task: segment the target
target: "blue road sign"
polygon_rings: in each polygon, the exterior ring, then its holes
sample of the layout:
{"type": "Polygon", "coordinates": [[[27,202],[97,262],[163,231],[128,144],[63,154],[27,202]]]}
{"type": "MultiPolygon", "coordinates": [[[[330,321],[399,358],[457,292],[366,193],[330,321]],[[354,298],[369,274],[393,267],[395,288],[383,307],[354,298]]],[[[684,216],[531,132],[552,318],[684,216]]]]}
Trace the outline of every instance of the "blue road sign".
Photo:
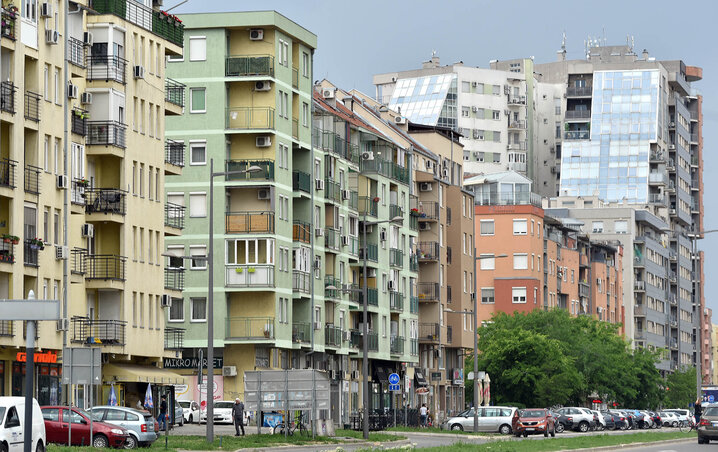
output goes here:
{"type": "Polygon", "coordinates": [[[708,401],[709,403],[713,403],[715,400],[715,399],[714,395],[709,395],[708,397],[708,401]]]}
{"type": "Polygon", "coordinates": [[[390,384],[389,387],[389,391],[395,391],[400,392],[401,390],[401,388],[399,384],[390,384]]]}
{"type": "Polygon", "coordinates": [[[391,373],[389,376],[389,383],[392,385],[398,385],[400,381],[400,378],[398,374],[396,373],[391,373]]]}

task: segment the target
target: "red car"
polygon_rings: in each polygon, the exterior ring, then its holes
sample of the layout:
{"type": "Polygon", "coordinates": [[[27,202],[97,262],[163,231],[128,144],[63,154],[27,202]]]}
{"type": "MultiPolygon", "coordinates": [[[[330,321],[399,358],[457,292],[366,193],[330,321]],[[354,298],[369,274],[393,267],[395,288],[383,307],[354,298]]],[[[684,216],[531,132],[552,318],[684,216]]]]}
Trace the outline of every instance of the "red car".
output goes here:
{"type": "Polygon", "coordinates": [[[117,448],[124,447],[129,435],[127,430],[118,426],[93,420],[92,427],[93,438],[90,442],[90,414],[79,408],[73,406],[71,414],[68,406],[41,406],[46,430],[46,438],[48,443],[67,444],[69,429],[69,420],[72,424],[71,432],[72,438],[72,445],[87,446],[91,444],[96,448],[113,447],[117,448]]]}
{"type": "Polygon", "coordinates": [[[555,419],[547,409],[529,409],[519,410],[517,415],[513,420],[513,434],[518,437],[522,435],[526,437],[531,434],[542,434],[546,437],[550,436],[555,437],[556,432],[555,419]]]}

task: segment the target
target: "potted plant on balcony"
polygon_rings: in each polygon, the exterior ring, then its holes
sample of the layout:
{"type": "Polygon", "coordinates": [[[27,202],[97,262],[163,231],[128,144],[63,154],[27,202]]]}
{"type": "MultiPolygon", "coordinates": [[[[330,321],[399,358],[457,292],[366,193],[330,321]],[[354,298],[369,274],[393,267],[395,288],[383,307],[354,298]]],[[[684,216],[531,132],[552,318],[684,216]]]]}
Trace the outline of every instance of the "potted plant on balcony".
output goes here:
{"type": "Polygon", "coordinates": [[[20,239],[18,236],[16,236],[9,234],[3,234],[2,236],[3,242],[8,243],[10,243],[14,245],[18,244],[20,239]]]}
{"type": "Polygon", "coordinates": [[[378,197],[374,197],[373,200],[376,204],[377,203],[380,201],[380,198],[378,197]]]}
{"type": "Polygon", "coordinates": [[[84,178],[81,178],[76,180],[76,183],[78,187],[82,187],[84,188],[88,187],[90,183],[89,180],[88,180],[84,178]]]}
{"type": "Polygon", "coordinates": [[[420,216],[420,213],[418,209],[416,208],[412,208],[410,212],[411,215],[416,217],[420,216]]]}
{"type": "Polygon", "coordinates": [[[29,240],[29,245],[31,249],[39,250],[43,250],[45,245],[45,244],[42,239],[38,238],[34,238],[29,240]]]}

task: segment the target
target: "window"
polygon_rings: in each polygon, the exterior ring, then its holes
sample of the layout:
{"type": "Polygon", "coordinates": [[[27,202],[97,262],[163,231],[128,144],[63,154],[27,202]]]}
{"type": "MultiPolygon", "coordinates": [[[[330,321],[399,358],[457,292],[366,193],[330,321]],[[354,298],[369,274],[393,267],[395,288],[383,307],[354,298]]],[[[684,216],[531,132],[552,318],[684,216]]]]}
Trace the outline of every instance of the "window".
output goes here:
{"type": "Polygon", "coordinates": [[[47,65],[45,65],[44,70],[44,78],[43,85],[44,95],[44,99],[49,102],[51,100],[50,96],[49,87],[49,75],[50,67],[47,65]]]}
{"type": "Polygon", "coordinates": [[[528,269],[528,255],[526,254],[514,254],[513,257],[513,268],[517,270],[524,270],[528,269]]]}
{"type": "Polygon", "coordinates": [[[184,321],[184,306],[182,298],[172,298],[169,313],[168,322],[179,322],[184,321]]]}
{"type": "Polygon", "coordinates": [[[525,304],[526,302],[526,287],[515,287],[513,288],[512,289],[512,302],[515,304],[525,304]]]}
{"type": "Polygon", "coordinates": [[[302,123],[303,127],[308,127],[309,117],[309,107],[308,103],[304,102],[302,106],[302,123]]]}
{"type": "Polygon", "coordinates": [[[495,302],[494,295],[495,297],[495,292],[494,288],[481,288],[481,303],[486,304],[491,304],[495,302]]]}
{"type": "Polygon", "coordinates": [[[623,220],[619,220],[621,221],[615,221],[614,224],[615,233],[618,234],[626,234],[628,231],[628,225],[627,221],[623,220]]]}
{"type": "Polygon", "coordinates": [[[495,231],[495,225],[494,220],[481,220],[480,223],[481,227],[480,232],[482,236],[489,235],[494,235],[495,231]]]}
{"type": "Polygon", "coordinates": [[[55,245],[59,245],[61,243],[60,232],[60,211],[59,209],[55,209],[54,218],[53,233],[54,231],[54,241],[55,245]]]}
{"type": "Polygon", "coordinates": [[[206,141],[196,142],[190,141],[189,145],[190,149],[190,165],[206,165],[206,141]]]}
{"type": "Polygon", "coordinates": [[[206,88],[202,87],[197,87],[195,88],[190,88],[190,113],[206,113],[206,88]]]}
{"type": "Polygon", "coordinates": [[[495,259],[493,254],[481,254],[480,257],[480,269],[483,270],[494,270],[495,268],[495,259]]]}
{"type": "Polygon", "coordinates": [[[207,217],[206,197],[206,193],[190,193],[189,197],[190,199],[190,217],[207,217]]]}
{"type": "Polygon", "coordinates": [[[194,270],[202,270],[206,269],[207,263],[206,256],[207,254],[206,245],[196,245],[194,246],[190,246],[190,256],[194,257],[190,260],[190,268],[194,270]]]}
{"type": "Polygon", "coordinates": [[[527,220],[525,219],[522,219],[518,220],[513,220],[513,234],[516,235],[526,235],[527,233],[527,220]]]}
{"type": "MultiPolygon", "coordinates": [[[[60,156],[60,139],[55,138],[54,157],[54,173],[59,176],[60,164],[61,161],[60,156]]],[[[64,169],[64,165],[63,163],[63,167],[64,169]]]]}
{"type": "Polygon", "coordinates": [[[189,61],[206,61],[206,37],[202,36],[198,36],[196,37],[190,37],[189,42],[189,61]]]}
{"type": "Polygon", "coordinates": [[[594,221],[592,224],[592,232],[595,233],[602,233],[603,231],[603,221],[594,221]]]}
{"type": "Polygon", "coordinates": [[[302,52],[302,75],[307,78],[309,77],[309,68],[310,70],[309,56],[306,52],[302,52]]]}
{"type": "Polygon", "coordinates": [[[492,119],[495,120],[499,120],[500,118],[500,111],[498,110],[492,110],[492,119]]]}
{"type": "Polygon", "coordinates": [[[462,106],[461,111],[462,117],[464,117],[468,118],[470,114],[470,107],[466,106],[462,106]]]}
{"type": "Polygon", "coordinates": [[[279,44],[280,46],[278,58],[278,63],[286,67],[288,66],[288,59],[289,43],[281,39],[279,39],[279,44]]]}
{"type": "Polygon", "coordinates": [[[202,322],[206,321],[206,298],[202,297],[200,298],[191,298],[191,305],[190,303],[191,311],[191,322],[202,322]]]}

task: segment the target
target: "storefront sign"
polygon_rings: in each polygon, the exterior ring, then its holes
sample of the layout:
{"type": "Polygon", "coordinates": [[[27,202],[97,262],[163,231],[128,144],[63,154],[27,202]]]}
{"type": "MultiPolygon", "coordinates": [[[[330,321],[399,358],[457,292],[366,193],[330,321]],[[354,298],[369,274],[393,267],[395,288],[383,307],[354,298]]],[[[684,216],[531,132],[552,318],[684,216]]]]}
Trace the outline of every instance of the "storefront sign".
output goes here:
{"type": "Polygon", "coordinates": [[[428,387],[418,387],[415,391],[416,394],[419,395],[425,395],[429,394],[430,391],[428,387]]]}
{"type": "MultiPolygon", "coordinates": [[[[163,363],[163,367],[167,369],[199,369],[199,357],[189,357],[187,358],[164,358],[163,363]]],[[[213,361],[215,369],[221,369],[223,366],[223,357],[215,357],[213,361]]],[[[202,358],[202,366],[204,369],[207,365],[207,358],[202,358]]]]}
{"type": "MultiPolygon", "coordinates": [[[[34,355],[34,363],[57,363],[57,352],[52,352],[40,353],[36,352],[34,355]]],[[[25,352],[18,352],[16,356],[16,361],[21,362],[27,362],[27,357],[25,352]]]]}
{"type": "Polygon", "coordinates": [[[431,372],[431,380],[434,381],[440,381],[442,378],[442,373],[440,372],[431,372]]]}

